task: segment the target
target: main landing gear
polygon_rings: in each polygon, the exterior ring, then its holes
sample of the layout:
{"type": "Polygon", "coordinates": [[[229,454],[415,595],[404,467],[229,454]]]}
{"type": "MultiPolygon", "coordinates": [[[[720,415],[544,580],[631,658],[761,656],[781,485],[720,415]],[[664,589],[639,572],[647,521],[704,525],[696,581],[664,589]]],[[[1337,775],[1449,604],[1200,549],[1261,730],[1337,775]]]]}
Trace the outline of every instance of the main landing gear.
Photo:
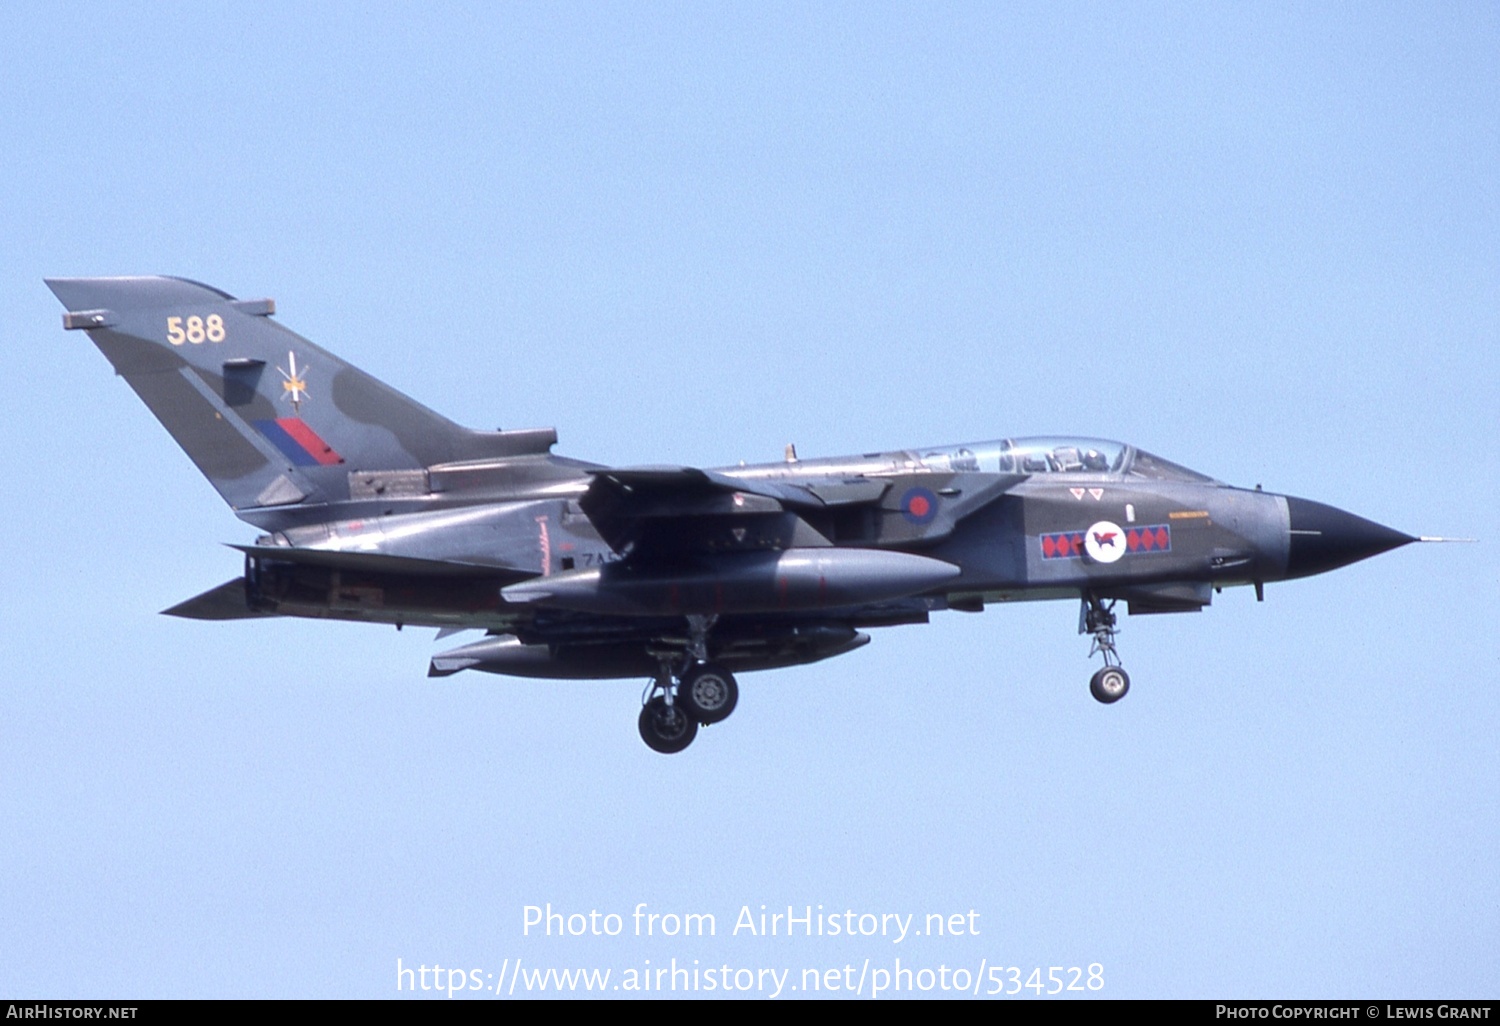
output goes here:
{"type": "Polygon", "coordinates": [[[1091,658],[1096,654],[1102,654],[1105,666],[1092,675],[1089,691],[1098,702],[1112,704],[1125,696],[1130,686],[1129,676],[1122,666],[1116,650],[1117,617],[1113,611],[1115,603],[1112,599],[1107,604],[1096,595],[1085,592],[1080,611],[1079,634],[1087,633],[1092,635],[1091,658]]]}
{"type": "Polygon", "coordinates": [[[644,742],[658,753],[671,754],[684,750],[694,739],[700,726],[721,722],[733,712],[738,700],[738,684],[729,671],[707,660],[706,636],[717,617],[690,616],[687,653],[660,651],[656,653],[659,671],[648,687],[638,722],[639,731],[644,742]]]}

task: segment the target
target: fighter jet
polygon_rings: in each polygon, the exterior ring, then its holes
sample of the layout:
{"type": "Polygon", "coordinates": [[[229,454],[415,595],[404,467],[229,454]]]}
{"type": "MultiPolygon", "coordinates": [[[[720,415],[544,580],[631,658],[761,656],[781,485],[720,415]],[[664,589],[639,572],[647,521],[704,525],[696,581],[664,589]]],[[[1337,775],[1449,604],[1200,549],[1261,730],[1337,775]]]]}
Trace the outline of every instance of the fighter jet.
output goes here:
{"type": "Polygon", "coordinates": [[[609,467],[553,454],[555,429],[477,431],[461,427],[278,324],[270,299],[241,300],[207,285],[174,277],[56,278],[46,282],[65,308],[64,328],[84,331],[241,519],[264,533],[243,545],[244,573],[164,612],[198,620],[291,616],[486,632],[484,638],[431,657],[430,677],[469,670],[536,678],[648,678],[637,728],[655,752],[679,753],[703,726],[725,721],[739,701],[737,674],[826,660],[869,643],[868,628],[924,623],[938,610],[977,612],[994,603],[1062,599],[1080,603],[1079,629],[1103,663],[1089,683],[1094,699],[1114,704],[1130,689],[1116,646],[1119,602],[1132,615],[1196,612],[1224,587],[1253,587],[1322,573],[1420,539],[1319,502],[1226,484],[1131,445],[1092,438],[1032,437],[804,460],[789,445],[784,461],[710,469],[681,466],[609,467]]]}

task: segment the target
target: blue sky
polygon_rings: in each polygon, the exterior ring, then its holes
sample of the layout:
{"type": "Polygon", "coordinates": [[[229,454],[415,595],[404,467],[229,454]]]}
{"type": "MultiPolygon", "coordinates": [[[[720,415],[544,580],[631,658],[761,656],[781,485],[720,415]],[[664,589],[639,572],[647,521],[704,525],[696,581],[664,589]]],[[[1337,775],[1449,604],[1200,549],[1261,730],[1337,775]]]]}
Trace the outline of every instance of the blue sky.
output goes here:
{"type": "Polygon", "coordinates": [[[1493,5],[595,6],[15,5],[0,10],[0,330],[12,365],[1,415],[11,496],[1,548],[0,993],[10,996],[396,996],[395,966],[633,968],[668,963],[803,968],[1102,966],[1106,997],[1493,996],[1500,982],[1500,797],[1494,635],[1497,345],[1500,332],[1500,16],[1493,5]],[[1118,707],[1094,704],[1072,604],[1031,604],[879,632],[869,647],[831,663],[746,677],[738,712],[678,758],[653,756],[635,735],[638,684],[425,678],[429,633],[287,621],[216,625],[158,617],[157,611],[237,573],[232,543],[252,538],[84,338],[63,332],[44,275],[178,274],[277,303],[281,322],[457,420],[478,427],[558,426],[561,453],[602,462],[712,465],[914,445],[1052,432],[1125,439],[1220,479],[1326,501],[1411,533],[1479,536],[1474,546],[1413,546],[1321,578],[1222,596],[1202,615],[1125,620],[1121,644],[1135,687],[1118,707]],[[758,939],[730,932],[740,908],[760,905],[878,913],[979,912],[977,937],[758,939]],[[548,903],[564,911],[714,913],[714,938],[524,936],[523,908],[548,903]]]}

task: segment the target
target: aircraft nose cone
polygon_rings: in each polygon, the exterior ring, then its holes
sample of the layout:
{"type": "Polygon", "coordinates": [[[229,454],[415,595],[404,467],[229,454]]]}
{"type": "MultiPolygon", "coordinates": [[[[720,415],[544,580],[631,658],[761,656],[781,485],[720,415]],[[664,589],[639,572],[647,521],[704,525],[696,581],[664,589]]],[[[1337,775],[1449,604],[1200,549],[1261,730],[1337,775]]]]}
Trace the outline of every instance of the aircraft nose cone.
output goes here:
{"type": "Polygon", "coordinates": [[[1326,504],[1287,496],[1290,535],[1287,578],[1305,577],[1347,565],[1413,542],[1416,538],[1326,504]]]}

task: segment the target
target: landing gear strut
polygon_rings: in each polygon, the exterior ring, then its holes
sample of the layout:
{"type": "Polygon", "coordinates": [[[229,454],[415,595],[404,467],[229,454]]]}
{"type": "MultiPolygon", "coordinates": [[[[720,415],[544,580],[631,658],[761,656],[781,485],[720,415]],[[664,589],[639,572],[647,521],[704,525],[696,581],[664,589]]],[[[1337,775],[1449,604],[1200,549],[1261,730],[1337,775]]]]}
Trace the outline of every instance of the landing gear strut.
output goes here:
{"type": "Polygon", "coordinates": [[[721,722],[733,712],[738,700],[738,683],[729,671],[707,660],[707,635],[717,616],[687,616],[689,631],[685,653],[668,649],[653,652],[660,667],[645,695],[638,725],[642,740],[655,751],[665,754],[680,752],[692,742],[700,726],[721,722]]]}
{"type": "Polygon", "coordinates": [[[1116,650],[1117,618],[1113,611],[1115,600],[1106,603],[1093,593],[1084,593],[1080,611],[1079,634],[1087,633],[1092,635],[1090,658],[1101,653],[1106,664],[1091,677],[1090,692],[1098,702],[1112,704],[1125,696],[1130,686],[1129,676],[1122,666],[1116,650]]]}

